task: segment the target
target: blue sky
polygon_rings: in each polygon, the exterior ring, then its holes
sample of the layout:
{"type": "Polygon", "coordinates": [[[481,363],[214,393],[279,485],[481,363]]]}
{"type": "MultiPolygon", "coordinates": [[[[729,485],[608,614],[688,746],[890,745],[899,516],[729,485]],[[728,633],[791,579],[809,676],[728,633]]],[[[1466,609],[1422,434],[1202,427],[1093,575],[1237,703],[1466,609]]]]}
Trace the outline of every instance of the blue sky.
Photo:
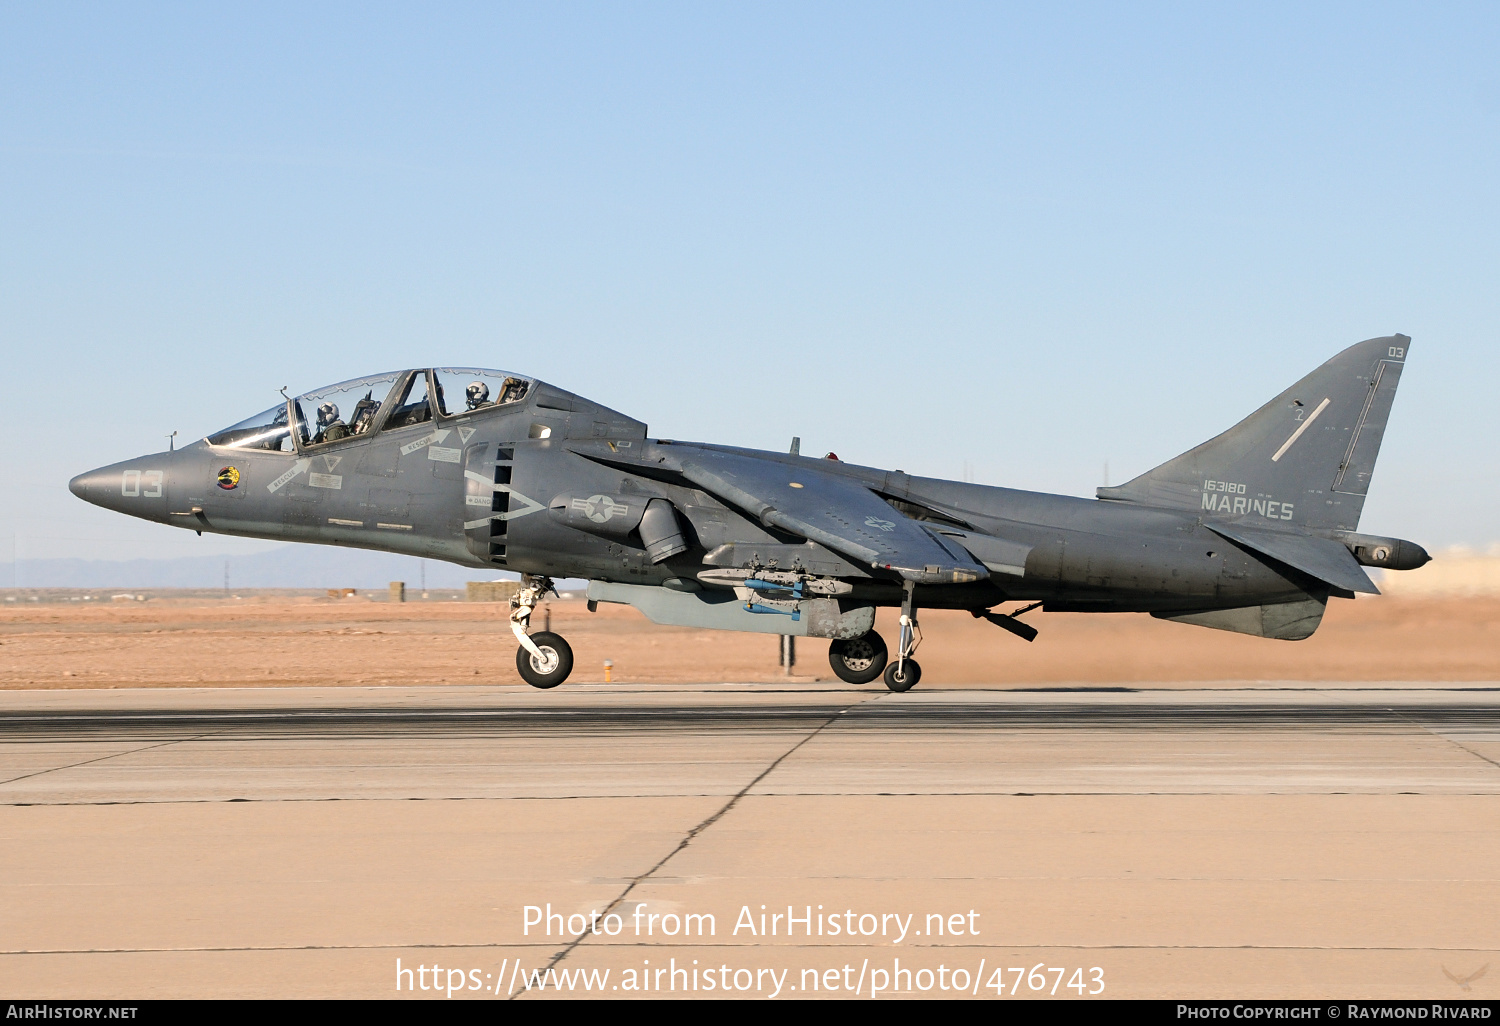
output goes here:
{"type": "Polygon", "coordinates": [[[1497,541],[1500,331],[1500,11],[1495,4],[673,5],[141,5],[0,3],[0,337],[10,368],[11,443],[0,457],[0,559],[57,557],[120,558],[242,552],[261,547],[131,521],[82,504],[65,491],[72,473],[162,447],[168,431],[194,438],[271,405],[283,384],[299,391],[363,373],[433,363],[488,365],[542,377],[646,420],[655,434],[780,449],[799,434],[805,450],[908,471],[1076,494],[1135,475],[1220,431],[1348,343],[1400,331],[1415,339],[1362,526],[1436,546],[1497,541]]]}

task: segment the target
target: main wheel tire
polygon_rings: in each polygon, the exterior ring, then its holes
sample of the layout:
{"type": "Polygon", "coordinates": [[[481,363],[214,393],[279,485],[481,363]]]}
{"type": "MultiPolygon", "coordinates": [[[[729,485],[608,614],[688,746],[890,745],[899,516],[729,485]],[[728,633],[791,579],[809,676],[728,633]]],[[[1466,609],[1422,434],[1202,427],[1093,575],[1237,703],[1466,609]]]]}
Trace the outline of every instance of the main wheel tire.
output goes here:
{"type": "Polygon", "coordinates": [[[898,670],[898,663],[891,663],[885,668],[884,679],[888,689],[894,692],[906,692],[916,686],[921,676],[921,669],[915,660],[908,658],[903,661],[898,670]]]}
{"type": "Polygon", "coordinates": [[[561,636],[550,632],[538,632],[530,635],[530,639],[542,653],[543,658],[539,660],[523,646],[518,647],[516,661],[519,674],[531,686],[541,689],[548,689],[558,686],[570,675],[573,665],[573,654],[569,645],[561,636]]]}
{"type": "Polygon", "coordinates": [[[888,661],[888,649],[882,637],[873,630],[860,637],[847,640],[835,639],[829,645],[829,662],[834,672],[841,680],[854,685],[864,685],[879,678],[888,661]]]}

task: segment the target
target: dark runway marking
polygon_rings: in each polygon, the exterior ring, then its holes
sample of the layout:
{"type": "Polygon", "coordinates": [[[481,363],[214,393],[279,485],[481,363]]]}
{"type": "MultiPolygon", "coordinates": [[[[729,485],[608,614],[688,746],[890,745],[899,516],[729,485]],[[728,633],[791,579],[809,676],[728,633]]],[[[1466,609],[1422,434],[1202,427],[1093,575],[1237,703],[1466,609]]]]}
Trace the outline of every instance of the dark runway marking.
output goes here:
{"type": "Polygon", "coordinates": [[[87,742],[163,742],[196,738],[243,741],[301,738],[415,738],[605,736],[640,734],[742,734],[785,731],[806,732],[835,716],[839,731],[943,730],[1200,730],[1206,728],[1242,731],[1313,729],[1500,729],[1500,705],[1455,701],[1441,704],[1378,702],[1323,704],[1199,702],[1136,704],[1055,703],[1046,701],[903,704],[898,700],[848,704],[784,705],[760,702],[735,705],[579,709],[564,707],[387,708],[106,711],[11,713],[0,715],[0,743],[87,742]]]}

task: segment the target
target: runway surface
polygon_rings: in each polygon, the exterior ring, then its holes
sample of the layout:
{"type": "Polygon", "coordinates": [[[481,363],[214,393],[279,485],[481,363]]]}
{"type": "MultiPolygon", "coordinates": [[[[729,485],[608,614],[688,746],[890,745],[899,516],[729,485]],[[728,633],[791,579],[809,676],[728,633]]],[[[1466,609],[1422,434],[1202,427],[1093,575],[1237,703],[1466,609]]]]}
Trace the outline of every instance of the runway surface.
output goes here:
{"type": "Polygon", "coordinates": [[[971,997],[1076,999],[1100,986],[1108,996],[1493,997],[1488,976],[1463,993],[1452,980],[1500,958],[1500,686],[1413,685],[913,691],[741,685],[646,687],[178,689],[5,692],[0,706],[0,988],[29,996],[395,996],[434,997],[396,969],[437,965],[455,996],[547,996],[553,987],[525,989],[529,973],[611,972],[589,993],[763,997],[777,997],[869,995],[885,972],[886,991],[954,997],[937,982],[961,967],[971,997]],[[761,935],[761,908],[812,920],[761,935]],[[682,935],[686,915],[712,915],[713,934],[682,935]],[[612,913],[621,917],[615,935],[579,926],[612,913]]]}

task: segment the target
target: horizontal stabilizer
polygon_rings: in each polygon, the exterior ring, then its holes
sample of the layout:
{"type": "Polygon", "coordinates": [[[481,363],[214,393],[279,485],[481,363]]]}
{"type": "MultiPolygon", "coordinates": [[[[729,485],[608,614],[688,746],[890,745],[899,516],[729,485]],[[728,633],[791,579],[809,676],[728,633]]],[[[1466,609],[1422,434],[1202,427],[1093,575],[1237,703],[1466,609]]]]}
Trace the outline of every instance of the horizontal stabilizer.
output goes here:
{"type": "Polygon", "coordinates": [[[1204,526],[1233,542],[1274,559],[1319,580],[1346,591],[1380,594],[1347,547],[1329,539],[1287,532],[1260,529],[1233,522],[1220,523],[1206,520],[1204,526]]]}

